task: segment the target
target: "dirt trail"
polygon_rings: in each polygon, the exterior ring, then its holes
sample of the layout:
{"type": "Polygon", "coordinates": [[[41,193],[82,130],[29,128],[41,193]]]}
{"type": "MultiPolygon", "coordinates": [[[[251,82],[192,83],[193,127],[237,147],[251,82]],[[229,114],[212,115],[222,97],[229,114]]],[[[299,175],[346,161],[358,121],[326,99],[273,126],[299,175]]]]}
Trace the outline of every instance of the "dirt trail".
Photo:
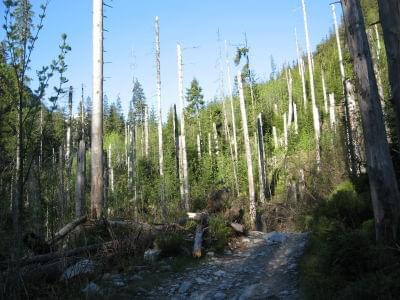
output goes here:
{"type": "Polygon", "coordinates": [[[251,232],[248,237],[242,238],[243,248],[232,253],[228,252],[221,256],[213,256],[201,265],[170,277],[159,286],[137,297],[148,299],[214,299],[218,300],[227,299],[301,299],[298,288],[298,259],[303,253],[309,235],[305,233],[271,233],[251,232]]]}

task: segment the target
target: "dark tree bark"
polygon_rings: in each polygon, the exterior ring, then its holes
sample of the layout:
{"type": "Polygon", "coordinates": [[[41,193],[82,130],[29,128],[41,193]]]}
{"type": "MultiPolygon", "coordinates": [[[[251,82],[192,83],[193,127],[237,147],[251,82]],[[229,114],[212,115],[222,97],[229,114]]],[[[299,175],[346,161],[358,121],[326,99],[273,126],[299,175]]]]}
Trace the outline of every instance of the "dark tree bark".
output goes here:
{"type": "Polygon", "coordinates": [[[387,141],[381,104],[380,105],[378,90],[371,57],[360,1],[356,0],[341,0],[343,11],[345,25],[347,33],[347,40],[351,56],[353,60],[355,73],[358,81],[358,87],[360,94],[360,106],[367,161],[367,169],[369,178],[372,201],[375,219],[376,239],[382,242],[390,242],[397,239],[398,223],[399,192],[387,141]]]}
{"type": "Polygon", "coordinates": [[[391,89],[391,100],[395,109],[396,119],[396,132],[398,144],[398,149],[400,152],[400,2],[397,0],[378,0],[380,21],[383,31],[383,35],[386,49],[388,66],[389,78],[391,89]]]}

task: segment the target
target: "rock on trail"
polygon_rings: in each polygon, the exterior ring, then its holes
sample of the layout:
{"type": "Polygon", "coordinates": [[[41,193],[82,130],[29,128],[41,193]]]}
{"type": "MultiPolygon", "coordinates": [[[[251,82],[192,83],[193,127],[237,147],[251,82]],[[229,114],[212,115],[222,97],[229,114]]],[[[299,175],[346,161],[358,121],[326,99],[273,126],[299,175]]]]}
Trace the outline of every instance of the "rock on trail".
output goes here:
{"type": "Polygon", "coordinates": [[[184,273],[177,274],[170,278],[161,285],[146,293],[143,298],[150,299],[208,299],[212,300],[233,299],[241,300],[248,299],[300,299],[298,287],[298,260],[303,253],[308,239],[308,233],[282,233],[274,232],[270,233],[250,232],[249,236],[242,238],[243,247],[239,250],[227,253],[219,257],[213,256],[198,267],[189,270],[184,273]]]}

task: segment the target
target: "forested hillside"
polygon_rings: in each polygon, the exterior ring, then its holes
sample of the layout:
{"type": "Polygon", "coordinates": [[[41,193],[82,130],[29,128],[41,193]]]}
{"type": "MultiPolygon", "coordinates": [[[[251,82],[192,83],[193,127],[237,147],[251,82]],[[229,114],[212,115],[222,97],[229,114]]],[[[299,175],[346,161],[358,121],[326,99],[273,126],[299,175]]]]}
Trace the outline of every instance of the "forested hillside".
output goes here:
{"type": "MultiPolygon", "coordinates": [[[[400,170],[398,126],[400,101],[394,78],[400,74],[399,32],[386,24],[399,24],[400,13],[397,1],[353,0],[327,6],[333,13],[331,30],[312,53],[309,44],[305,2],[301,1],[305,19],[306,49],[300,49],[297,33],[287,39],[287,45],[297,50],[297,58],[277,67],[271,56],[271,73],[267,81],[260,80],[253,67],[251,59],[252,47],[244,36],[242,44],[234,47],[220,40],[218,61],[220,91],[211,102],[203,96],[202,78],[192,78],[190,86],[183,86],[184,65],[181,46],[177,44],[178,82],[179,90],[176,102],[167,113],[161,111],[161,100],[160,21],[155,19],[155,52],[157,104],[150,103],[139,78],[133,78],[128,113],[123,111],[121,98],[109,99],[103,89],[103,1],[93,0],[93,95],[88,96],[83,86],[68,86],[68,57],[72,49],[65,34],[61,34],[59,54],[31,78],[31,60],[47,14],[47,2],[35,12],[30,0],[4,1],[4,39],[0,45],[0,258],[1,296],[5,298],[66,298],[87,297],[93,290],[86,289],[105,273],[129,273],[137,267],[149,264],[154,272],[165,272],[155,261],[173,257],[173,272],[195,265],[210,256],[226,254],[242,236],[253,232],[308,232],[309,242],[299,264],[299,294],[287,299],[396,299],[400,296],[399,250],[399,183],[400,170]],[[83,260],[94,264],[67,275],[65,269],[83,260]],[[389,44],[392,30],[398,45],[389,44]],[[343,8],[343,20],[335,15],[343,8]]],[[[143,286],[135,282],[124,294],[142,298],[143,288],[156,286],[165,276],[148,274],[143,286]]],[[[258,299],[252,293],[247,299],[258,299]]]]}

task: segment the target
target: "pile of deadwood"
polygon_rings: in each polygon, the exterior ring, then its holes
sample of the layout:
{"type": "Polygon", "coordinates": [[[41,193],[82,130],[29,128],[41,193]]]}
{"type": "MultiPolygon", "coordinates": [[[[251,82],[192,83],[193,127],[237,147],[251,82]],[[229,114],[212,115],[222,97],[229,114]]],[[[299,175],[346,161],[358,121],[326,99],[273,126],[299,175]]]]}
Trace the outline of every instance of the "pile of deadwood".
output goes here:
{"type": "MultiPolygon", "coordinates": [[[[192,253],[194,257],[201,257],[203,238],[208,226],[209,213],[203,212],[201,213],[187,213],[185,220],[180,220],[178,224],[157,224],[153,225],[145,223],[140,223],[128,220],[89,220],[86,216],[76,219],[63,227],[50,240],[44,240],[33,234],[26,235],[24,239],[24,243],[31,251],[34,255],[13,261],[6,261],[0,262],[0,270],[2,277],[13,272],[18,271],[24,282],[33,282],[56,281],[67,267],[79,261],[84,257],[92,257],[97,255],[101,258],[106,253],[113,253],[119,249],[134,248],[138,245],[147,248],[151,247],[157,235],[169,232],[174,232],[184,230],[181,224],[190,219],[198,222],[194,236],[193,249],[192,253]],[[98,226],[105,230],[106,229],[110,235],[111,241],[104,242],[80,247],[73,249],[63,249],[65,239],[83,228],[92,227],[98,226]],[[130,231],[134,233],[124,238],[116,237],[113,228],[123,227],[133,230],[130,231]]],[[[231,227],[239,234],[244,234],[244,226],[238,223],[230,223],[231,227]]]]}

